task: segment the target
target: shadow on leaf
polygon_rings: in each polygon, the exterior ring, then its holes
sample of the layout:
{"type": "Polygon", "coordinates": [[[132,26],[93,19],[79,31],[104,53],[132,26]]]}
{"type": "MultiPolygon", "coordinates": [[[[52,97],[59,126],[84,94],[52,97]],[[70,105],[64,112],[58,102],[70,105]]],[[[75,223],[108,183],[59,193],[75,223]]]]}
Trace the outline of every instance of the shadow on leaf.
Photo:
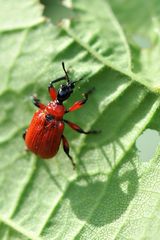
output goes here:
{"type": "Polygon", "coordinates": [[[112,172],[107,181],[101,181],[93,178],[80,177],[77,181],[72,183],[68,191],[67,197],[70,201],[72,209],[78,218],[87,221],[87,222],[96,226],[101,226],[112,222],[121,217],[121,216],[126,210],[137,191],[138,185],[138,177],[136,169],[132,162],[125,162],[112,172]]]}

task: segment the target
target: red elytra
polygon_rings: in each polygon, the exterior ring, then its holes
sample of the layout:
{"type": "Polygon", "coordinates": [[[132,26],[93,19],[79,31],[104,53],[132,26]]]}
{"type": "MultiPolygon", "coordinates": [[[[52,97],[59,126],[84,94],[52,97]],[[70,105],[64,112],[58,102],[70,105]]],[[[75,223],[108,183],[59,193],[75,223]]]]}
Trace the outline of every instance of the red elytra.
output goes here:
{"type": "Polygon", "coordinates": [[[68,99],[73,92],[73,90],[77,81],[71,81],[66,70],[63,61],[62,66],[65,73],[65,76],[59,78],[50,82],[48,89],[52,100],[46,105],[40,102],[40,101],[37,97],[33,96],[33,101],[34,105],[38,107],[39,109],[34,115],[29,126],[26,130],[23,135],[27,149],[44,159],[52,158],[57,154],[61,141],[62,141],[64,151],[67,155],[75,168],[75,164],[69,153],[69,144],[63,133],[64,129],[64,123],[68,124],[72,129],[80,133],[87,134],[95,133],[99,132],[94,130],[90,131],[85,131],[76,124],[64,119],[63,120],[63,116],[69,112],[75,111],[80,108],[85,104],[88,99],[88,95],[93,91],[90,90],[84,94],[84,98],[76,102],[67,110],[63,104],[64,101],[68,99]],[[53,85],[53,84],[63,80],[67,82],[61,85],[57,92],[53,85]]]}

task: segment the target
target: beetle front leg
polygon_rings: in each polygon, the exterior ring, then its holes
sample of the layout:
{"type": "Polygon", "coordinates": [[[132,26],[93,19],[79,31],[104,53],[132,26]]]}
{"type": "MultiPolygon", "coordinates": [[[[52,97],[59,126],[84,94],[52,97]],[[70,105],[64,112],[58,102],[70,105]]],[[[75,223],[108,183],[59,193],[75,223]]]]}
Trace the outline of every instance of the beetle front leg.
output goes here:
{"type": "Polygon", "coordinates": [[[35,96],[33,96],[33,103],[34,105],[42,110],[46,108],[46,106],[40,102],[40,100],[35,96]]]}
{"type": "Polygon", "coordinates": [[[66,113],[74,111],[80,108],[87,102],[88,98],[89,95],[93,92],[94,88],[91,89],[82,95],[85,97],[83,99],[76,102],[66,111],[66,113]]]}
{"type": "Polygon", "coordinates": [[[73,160],[69,153],[69,144],[67,140],[63,134],[62,136],[62,140],[64,152],[65,152],[71,161],[72,165],[73,165],[73,169],[75,169],[76,165],[73,160]]]}
{"type": "Polygon", "coordinates": [[[64,120],[64,122],[68,124],[72,129],[80,133],[85,134],[94,134],[101,133],[99,132],[101,131],[97,130],[84,131],[81,127],[74,123],[67,120],[64,120]]]}
{"type": "Polygon", "coordinates": [[[57,92],[55,88],[54,89],[53,84],[62,80],[66,80],[66,76],[62,76],[64,77],[61,77],[51,81],[48,86],[48,89],[50,96],[53,101],[56,100],[57,96],[57,92]]]}

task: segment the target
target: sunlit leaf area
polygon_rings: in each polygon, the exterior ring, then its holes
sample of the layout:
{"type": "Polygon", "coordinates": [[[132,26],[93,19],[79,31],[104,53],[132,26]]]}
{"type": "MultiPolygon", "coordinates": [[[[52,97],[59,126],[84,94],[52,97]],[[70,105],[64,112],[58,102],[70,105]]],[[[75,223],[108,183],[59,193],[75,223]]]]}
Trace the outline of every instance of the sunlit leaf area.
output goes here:
{"type": "MultiPolygon", "coordinates": [[[[0,157],[0,240],[158,240],[160,235],[160,154],[159,141],[160,119],[160,0],[136,0],[132,1],[124,0],[53,0],[5,0],[0,0],[0,157]],[[62,145],[54,158],[45,160],[26,150],[22,134],[28,127],[34,113],[38,109],[33,105],[31,96],[35,95],[45,104],[51,101],[48,92],[48,84],[52,80],[63,76],[62,62],[63,60],[71,80],[77,81],[74,92],[64,104],[67,109],[76,101],[84,98],[83,94],[90,89],[95,88],[86,103],[81,109],[67,114],[64,118],[77,124],[86,131],[93,130],[100,130],[100,134],[79,134],[66,125],[64,133],[70,144],[70,152],[76,164],[75,170],[64,151],[62,145]],[[139,140],[149,131],[157,135],[149,135],[148,144],[141,146],[146,157],[146,162],[142,157],[139,140]],[[151,145],[153,149],[151,154],[147,153],[151,145]]],[[[54,87],[59,88],[60,83],[56,83],[54,87]]]]}

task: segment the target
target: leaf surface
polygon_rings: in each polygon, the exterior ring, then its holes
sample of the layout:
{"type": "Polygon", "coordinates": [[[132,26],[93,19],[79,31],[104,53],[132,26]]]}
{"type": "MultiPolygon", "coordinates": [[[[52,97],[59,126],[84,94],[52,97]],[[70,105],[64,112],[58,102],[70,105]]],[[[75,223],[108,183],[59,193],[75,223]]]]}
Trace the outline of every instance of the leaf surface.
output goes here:
{"type": "MultiPolygon", "coordinates": [[[[116,1],[95,0],[92,4],[89,0],[79,0],[69,1],[72,6],[72,18],[64,20],[57,26],[42,16],[42,6],[36,0],[18,1],[1,2],[0,37],[0,104],[1,108],[0,125],[0,239],[60,240],[87,239],[157,239],[159,235],[160,175],[159,148],[151,161],[147,163],[143,163],[135,146],[136,140],[149,125],[157,130],[160,100],[158,93],[159,89],[158,70],[158,56],[159,42],[152,19],[153,13],[157,24],[159,24],[158,12],[159,2],[153,1],[152,8],[156,10],[151,13],[146,11],[147,5],[139,11],[139,2],[132,3],[123,0],[126,10],[116,1]],[[27,127],[35,109],[32,105],[30,95],[35,94],[46,104],[48,100],[47,88],[49,81],[64,74],[60,63],[64,60],[72,78],[77,80],[83,77],[83,79],[66,105],[71,106],[75,100],[82,98],[81,93],[95,86],[95,91],[90,97],[85,107],[75,112],[69,114],[65,117],[78,124],[85,129],[102,129],[101,134],[80,136],[66,126],[65,133],[71,145],[71,153],[77,164],[75,172],[61,148],[55,158],[49,161],[45,161],[24,150],[24,143],[21,137],[23,130],[27,127]],[[153,40],[154,45],[145,47],[132,40],[135,28],[138,34],[146,33],[147,37],[153,40]],[[137,20],[133,21],[132,11],[137,9],[137,20]],[[144,21],[149,24],[150,28],[143,25],[144,21]],[[11,14],[11,18],[6,17],[11,14]]],[[[54,1],[46,4],[45,15],[55,15],[54,1]]]]}

